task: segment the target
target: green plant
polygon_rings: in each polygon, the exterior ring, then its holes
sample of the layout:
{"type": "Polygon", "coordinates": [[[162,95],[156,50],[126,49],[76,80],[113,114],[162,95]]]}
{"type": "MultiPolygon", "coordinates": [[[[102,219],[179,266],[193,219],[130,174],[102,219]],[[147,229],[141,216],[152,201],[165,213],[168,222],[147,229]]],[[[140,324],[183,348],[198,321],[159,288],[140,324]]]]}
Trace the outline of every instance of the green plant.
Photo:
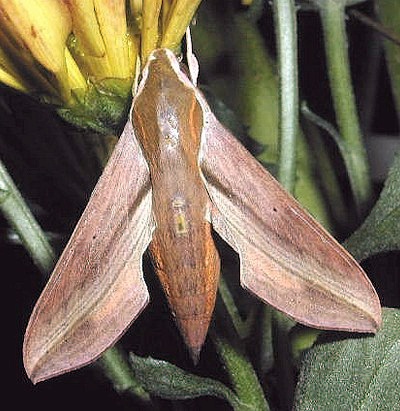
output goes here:
{"type": "MultiPolygon", "coordinates": [[[[383,305],[399,307],[399,291],[392,290],[388,304],[385,296],[399,272],[393,269],[400,244],[400,156],[396,157],[378,200],[371,180],[362,134],[371,131],[359,122],[357,112],[376,101],[376,96],[363,100],[354,96],[355,85],[362,81],[360,70],[351,80],[350,67],[360,55],[364,66],[372,67],[377,57],[371,51],[377,36],[367,27],[367,52],[347,48],[349,40],[345,27],[349,10],[368,8],[367,2],[341,0],[273,1],[273,9],[260,0],[245,2],[204,0],[199,8],[196,25],[192,28],[195,51],[200,61],[201,83],[206,83],[217,114],[232,128],[239,123],[236,134],[250,135],[245,140],[263,162],[317,219],[337,235],[348,239],[344,245],[360,260],[382,253],[394,252],[369,263],[369,272],[382,295],[383,305]],[[311,64],[305,57],[306,51],[328,67],[318,78],[318,85],[306,78],[311,64]],[[305,35],[308,23],[312,28],[314,37],[305,35]],[[330,100],[327,96],[325,77],[329,79],[330,100]],[[299,120],[299,99],[304,100],[299,120]],[[318,15],[322,24],[322,35],[318,30],[318,15]],[[275,33],[277,58],[273,57],[275,33]]],[[[171,1],[131,1],[126,13],[110,13],[111,2],[86,2],[99,7],[95,20],[103,32],[85,31],[92,16],[84,9],[80,26],[74,11],[31,2],[30,11],[18,14],[17,2],[0,2],[0,11],[13,12],[15,27],[2,23],[0,31],[0,81],[41,101],[41,107],[27,97],[2,88],[0,155],[21,189],[21,195],[3,165],[0,171],[0,205],[2,212],[41,272],[48,274],[67,236],[59,234],[70,232],[115,142],[111,132],[116,134],[126,116],[130,91],[136,71],[132,56],[139,53],[144,58],[155,45],[160,34],[158,25],[142,25],[143,19],[151,20],[161,5],[164,23],[176,18],[162,45],[177,49],[186,27],[199,2],[171,1]],[[53,19],[57,22],[57,35],[50,31],[25,43],[12,42],[10,33],[18,27],[20,37],[29,34],[29,16],[35,16],[40,22],[53,19]],[[30,204],[39,204],[45,214],[34,212],[40,220],[40,227],[27,205],[29,198],[30,204]],[[126,16],[128,24],[122,27],[118,22],[126,16]],[[65,122],[50,112],[55,109],[65,122]],[[113,27],[117,32],[107,32],[106,27],[113,27]],[[110,25],[110,15],[116,24],[110,25]],[[106,51],[98,49],[100,42],[106,51]]],[[[153,306],[135,324],[120,345],[107,351],[97,364],[119,394],[126,397],[120,409],[134,403],[141,409],[179,409],[181,400],[196,399],[186,405],[188,409],[204,404],[198,397],[217,397],[212,406],[221,407],[228,403],[234,410],[277,410],[398,409],[399,383],[400,318],[398,309],[385,309],[382,330],[375,336],[363,337],[311,330],[298,326],[269,307],[262,306],[238,288],[237,262],[231,250],[223,250],[223,272],[213,326],[198,368],[191,365],[164,309],[165,303],[155,284],[152,294],[153,306]]],[[[400,6],[396,0],[377,0],[374,4],[383,29],[389,29],[399,36],[400,6]]],[[[398,49],[385,39],[384,48],[395,105],[398,109],[398,49]]],[[[369,90],[376,86],[377,78],[369,77],[363,87],[369,90]]],[[[90,374],[64,377],[90,379],[90,374]]]]}

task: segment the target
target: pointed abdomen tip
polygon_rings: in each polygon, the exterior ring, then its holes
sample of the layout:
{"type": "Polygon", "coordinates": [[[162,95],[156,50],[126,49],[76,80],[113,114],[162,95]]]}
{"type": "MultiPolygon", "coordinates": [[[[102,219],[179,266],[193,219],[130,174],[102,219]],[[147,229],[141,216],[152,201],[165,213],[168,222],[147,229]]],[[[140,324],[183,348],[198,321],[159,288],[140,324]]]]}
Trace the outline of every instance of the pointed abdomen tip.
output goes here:
{"type": "Polygon", "coordinates": [[[202,346],[198,346],[200,347],[189,347],[189,352],[194,365],[196,366],[198,363],[200,358],[200,354],[201,352],[202,346]]]}
{"type": "Polygon", "coordinates": [[[200,318],[196,317],[190,318],[186,318],[185,320],[177,321],[180,330],[184,341],[188,349],[189,354],[195,366],[199,361],[201,350],[205,341],[207,334],[210,318],[200,318]]]}

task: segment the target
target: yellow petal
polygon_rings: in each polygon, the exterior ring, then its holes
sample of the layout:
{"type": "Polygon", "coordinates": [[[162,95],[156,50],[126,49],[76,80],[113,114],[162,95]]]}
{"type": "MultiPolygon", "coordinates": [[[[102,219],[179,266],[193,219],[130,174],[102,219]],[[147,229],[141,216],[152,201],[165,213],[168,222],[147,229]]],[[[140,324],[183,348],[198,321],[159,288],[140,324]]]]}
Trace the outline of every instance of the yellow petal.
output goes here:
{"type": "Polygon", "coordinates": [[[171,0],[164,0],[162,4],[162,13],[161,11],[162,18],[162,32],[164,32],[168,22],[171,10],[172,2],[171,0]]]}
{"type": "Polygon", "coordinates": [[[86,89],[87,87],[87,83],[78,66],[67,48],[65,50],[65,57],[68,75],[70,87],[72,89],[86,89]]]}
{"type": "Polygon", "coordinates": [[[21,76],[17,69],[9,57],[4,51],[4,50],[0,48],[0,82],[1,82],[13,88],[27,93],[30,88],[21,76]]]}
{"type": "Polygon", "coordinates": [[[0,66],[0,82],[10,87],[25,93],[29,93],[29,89],[25,86],[21,80],[21,78],[18,78],[11,74],[6,71],[0,66]]]}
{"type": "Polygon", "coordinates": [[[95,8],[93,0],[63,0],[69,9],[72,19],[72,30],[79,43],[79,48],[81,48],[83,53],[98,57],[103,57],[105,53],[105,47],[96,15],[95,8]]]}
{"type": "Polygon", "coordinates": [[[179,45],[185,32],[191,21],[201,1],[202,0],[176,0],[171,7],[169,14],[169,20],[164,31],[161,46],[175,50],[179,45]]]}
{"type": "Polygon", "coordinates": [[[143,4],[143,0],[130,0],[130,8],[133,15],[140,15],[142,14],[143,4]]]}
{"type": "Polygon", "coordinates": [[[14,42],[11,36],[7,36],[1,29],[4,28],[0,26],[0,43],[3,62],[3,69],[7,72],[11,74],[15,72],[21,74],[21,83],[26,84],[29,90],[38,92],[49,96],[57,98],[58,94],[54,84],[50,83],[47,73],[36,61],[28,49],[19,47],[18,43],[14,42]]]}
{"type": "Polygon", "coordinates": [[[67,8],[62,2],[55,0],[0,0],[0,27],[22,47],[29,50],[38,62],[51,72],[55,73],[61,70],[65,67],[64,50],[67,37],[71,29],[71,19],[67,8]]]}
{"type": "Polygon", "coordinates": [[[128,57],[129,65],[129,72],[131,77],[134,77],[136,73],[136,61],[138,57],[139,51],[139,38],[132,33],[129,33],[128,38],[128,53],[129,59],[128,57]]]}
{"type": "Polygon", "coordinates": [[[158,45],[160,37],[159,28],[159,19],[161,8],[162,0],[143,0],[142,19],[142,29],[141,52],[141,58],[143,63],[146,61],[148,56],[158,45]]]}
{"type": "Polygon", "coordinates": [[[126,16],[125,0],[94,0],[95,9],[100,29],[105,46],[106,52],[112,72],[112,77],[126,78],[133,75],[129,70],[131,65],[129,63],[128,38],[126,16]]]}

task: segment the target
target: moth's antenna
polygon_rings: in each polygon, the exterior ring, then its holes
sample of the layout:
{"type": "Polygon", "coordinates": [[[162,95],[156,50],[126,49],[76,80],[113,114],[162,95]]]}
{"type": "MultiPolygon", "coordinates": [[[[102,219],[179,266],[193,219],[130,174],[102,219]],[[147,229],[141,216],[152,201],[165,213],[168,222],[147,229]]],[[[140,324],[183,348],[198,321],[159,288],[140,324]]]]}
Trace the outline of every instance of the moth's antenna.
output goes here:
{"type": "Polygon", "coordinates": [[[188,64],[189,71],[192,83],[197,87],[197,83],[199,71],[199,65],[198,61],[193,52],[191,35],[190,28],[189,26],[186,31],[186,52],[187,56],[186,56],[188,64]]]}
{"type": "Polygon", "coordinates": [[[136,61],[135,76],[132,87],[132,93],[134,97],[137,93],[139,83],[139,79],[141,74],[141,62],[139,56],[137,56],[136,61]]]}
{"type": "MultiPolygon", "coordinates": [[[[132,95],[133,99],[134,99],[137,93],[139,85],[139,79],[141,75],[141,61],[138,55],[136,59],[136,64],[135,75],[132,86],[132,95]]],[[[132,119],[133,102],[132,104],[129,113],[129,119],[132,119]]]]}

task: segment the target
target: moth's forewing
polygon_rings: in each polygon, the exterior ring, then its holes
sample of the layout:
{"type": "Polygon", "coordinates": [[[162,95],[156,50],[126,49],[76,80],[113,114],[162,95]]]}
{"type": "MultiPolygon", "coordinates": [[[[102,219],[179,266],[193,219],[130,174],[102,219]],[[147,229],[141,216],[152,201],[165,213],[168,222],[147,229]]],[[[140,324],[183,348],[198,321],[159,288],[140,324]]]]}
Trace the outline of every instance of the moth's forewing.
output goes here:
{"type": "Polygon", "coordinates": [[[218,121],[212,113],[203,97],[199,95],[205,118],[202,143],[199,160],[205,183],[215,207],[212,217],[213,228],[240,254],[241,284],[262,300],[287,314],[298,322],[317,328],[365,332],[375,332],[381,324],[381,308],[377,294],[363,270],[347,251],[310,216],[218,121]]]}
{"type": "Polygon", "coordinates": [[[151,192],[148,169],[135,137],[129,120],[103,173],[92,194],[91,198],[34,309],[26,331],[23,350],[24,364],[28,375],[35,383],[80,367],[93,361],[119,338],[148,303],[149,297],[142,275],[142,256],[151,238],[153,227],[151,212],[151,192]]]}

